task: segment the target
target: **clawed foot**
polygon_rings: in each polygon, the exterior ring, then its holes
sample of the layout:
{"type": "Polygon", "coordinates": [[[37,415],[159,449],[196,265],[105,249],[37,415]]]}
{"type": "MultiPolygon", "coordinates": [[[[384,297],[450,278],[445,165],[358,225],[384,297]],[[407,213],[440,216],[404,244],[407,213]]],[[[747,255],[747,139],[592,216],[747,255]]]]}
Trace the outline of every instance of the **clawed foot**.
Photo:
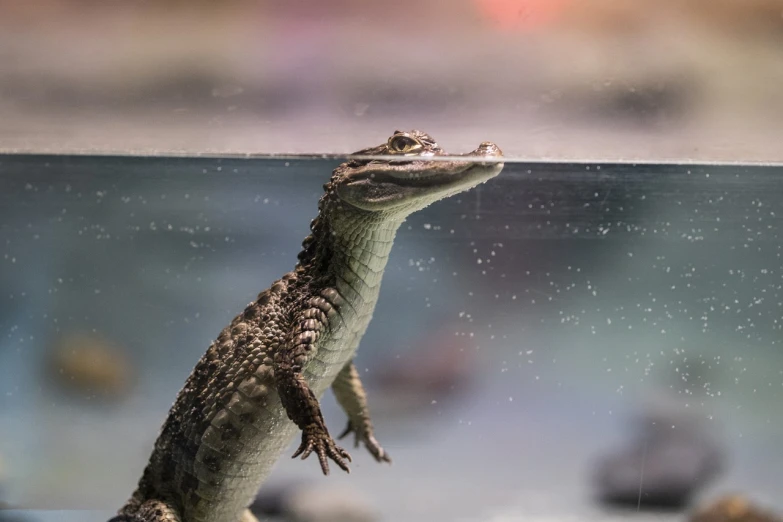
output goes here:
{"type": "Polygon", "coordinates": [[[325,427],[320,427],[314,424],[310,424],[304,429],[302,435],[302,443],[292,457],[295,458],[300,455],[304,461],[314,450],[318,456],[322,470],[325,475],[329,475],[329,467],[327,457],[331,459],[342,469],[346,472],[351,473],[346,461],[351,462],[351,458],[348,452],[336,445],[335,441],[329,434],[325,427]]]}
{"type": "Polygon", "coordinates": [[[355,442],[354,446],[357,448],[362,441],[374,458],[379,462],[384,462],[391,463],[392,461],[389,455],[379,444],[373,435],[371,431],[364,431],[356,430],[350,420],[345,430],[339,435],[338,440],[342,439],[352,432],[355,434],[355,442]]]}

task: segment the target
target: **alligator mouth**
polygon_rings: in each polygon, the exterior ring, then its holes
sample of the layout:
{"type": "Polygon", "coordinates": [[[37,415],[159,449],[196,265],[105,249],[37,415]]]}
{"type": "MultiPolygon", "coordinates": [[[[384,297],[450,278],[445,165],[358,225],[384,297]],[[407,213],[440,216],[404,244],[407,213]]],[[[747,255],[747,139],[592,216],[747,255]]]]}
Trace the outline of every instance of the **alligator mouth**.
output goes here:
{"type": "Polygon", "coordinates": [[[348,184],[363,182],[368,179],[382,183],[389,183],[409,187],[430,187],[446,185],[468,178],[494,174],[502,164],[502,151],[494,144],[490,142],[484,142],[474,151],[460,155],[443,157],[443,159],[430,159],[434,156],[405,156],[404,159],[390,161],[378,160],[368,162],[356,178],[348,184]]]}
{"type": "MultiPolygon", "coordinates": [[[[402,171],[378,172],[374,174],[374,179],[378,181],[393,183],[401,186],[424,187],[431,187],[444,185],[458,181],[489,170],[497,164],[475,163],[466,162],[457,168],[453,163],[449,169],[427,170],[408,172],[402,171]]],[[[429,162],[437,166],[438,162],[429,162]]]]}

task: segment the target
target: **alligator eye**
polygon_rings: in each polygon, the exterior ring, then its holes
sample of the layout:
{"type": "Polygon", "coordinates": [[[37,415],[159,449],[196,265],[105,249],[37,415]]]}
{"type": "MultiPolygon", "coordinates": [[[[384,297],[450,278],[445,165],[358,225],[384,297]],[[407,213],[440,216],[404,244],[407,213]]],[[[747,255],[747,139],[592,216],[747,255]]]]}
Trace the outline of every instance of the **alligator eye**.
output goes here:
{"type": "Polygon", "coordinates": [[[423,148],[422,144],[413,138],[402,135],[391,137],[387,145],[391,153],[413,153],[423,148]]]}

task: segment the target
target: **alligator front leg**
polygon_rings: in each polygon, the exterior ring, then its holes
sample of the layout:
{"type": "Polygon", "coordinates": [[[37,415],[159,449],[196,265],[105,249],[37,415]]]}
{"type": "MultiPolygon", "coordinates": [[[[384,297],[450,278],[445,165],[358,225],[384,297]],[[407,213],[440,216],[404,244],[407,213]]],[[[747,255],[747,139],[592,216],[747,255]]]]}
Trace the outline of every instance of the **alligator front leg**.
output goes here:
{"type": "Polygon", "coordinates": [[[389,455],[379,444],[375,438],[373,426],[370,418],[366,395],[358,372],[353,363],[349,362],[340,372],[332,385],[333,392],[338,402],[349,418],[347,427],[337,439],[341,439],[353,431],[355,435],[355,446],[358,447],[361,441],[378,462],[391,462],[389,455]]]}
{"type": "Polygon", "coordinates": [[[313,451],[317,454],[324,475],[329,475],[328,459],[333,460],[343,471],[350,472],[346,461],[351,462],[351,456],[336,443],[329,433],[323,417],[318,399],[307,383],[302,372],[303,367],[315,352],[317,340],[325,324],[317,314],[320,310],[309,309],[304,314],[292,336],[292,340],[279,347],[274,356],[274,374],[276,387],[287,416],[302,430],[302,443],[292,457],[300,456],[305,460],[313,451]]]}
{"type": "Polygon", "coordinates": [[[283,358],[275,365],[275,380],[280,398],[288,416],[302,431],[302,443],[292,457],[300,456],[304,460],[314,451],[318,456],[324,475],[329,475],[329,466],[326,458],[332,459],[343,471],[350,472],[346,461],[350,462],[351,458],[349,454],[335,443],[334,439],[330,436],[320,409],[319,401],[307,384],[299,368],[295,366],[287,358],[283,358]]]}

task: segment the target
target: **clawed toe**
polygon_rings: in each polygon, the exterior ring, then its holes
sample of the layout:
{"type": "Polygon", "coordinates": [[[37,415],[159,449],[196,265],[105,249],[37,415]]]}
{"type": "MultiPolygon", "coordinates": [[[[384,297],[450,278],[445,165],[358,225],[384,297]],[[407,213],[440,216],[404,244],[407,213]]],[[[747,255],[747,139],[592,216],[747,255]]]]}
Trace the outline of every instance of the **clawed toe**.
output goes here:
{"type": "Polygon", "coordinates": [[[358,447],[362,441],[376,461],[391,463],[391,459],[388,454],[380,445],[372,434],[372,431],[363,434],[354,428],[351,422],[349,421],[344,431],[339,435],[338,440],[343,438],[353,432],[355,435],[354,446],[358,447]]]}
{"type": "Polygon", "coordinates": [[[328,459],[332,460],[342,469],[346,472],[351,473],[347,463],[352,461],[350,454],[342,448],[338,446],[326,430],[314,426],[303,429],[302,443],[292,457],[293,458],[300,456],[304,461],[311,453],[315,452],[318,457],[324,475],[329,475],[330,471],[329,468],[328,459]]]}

